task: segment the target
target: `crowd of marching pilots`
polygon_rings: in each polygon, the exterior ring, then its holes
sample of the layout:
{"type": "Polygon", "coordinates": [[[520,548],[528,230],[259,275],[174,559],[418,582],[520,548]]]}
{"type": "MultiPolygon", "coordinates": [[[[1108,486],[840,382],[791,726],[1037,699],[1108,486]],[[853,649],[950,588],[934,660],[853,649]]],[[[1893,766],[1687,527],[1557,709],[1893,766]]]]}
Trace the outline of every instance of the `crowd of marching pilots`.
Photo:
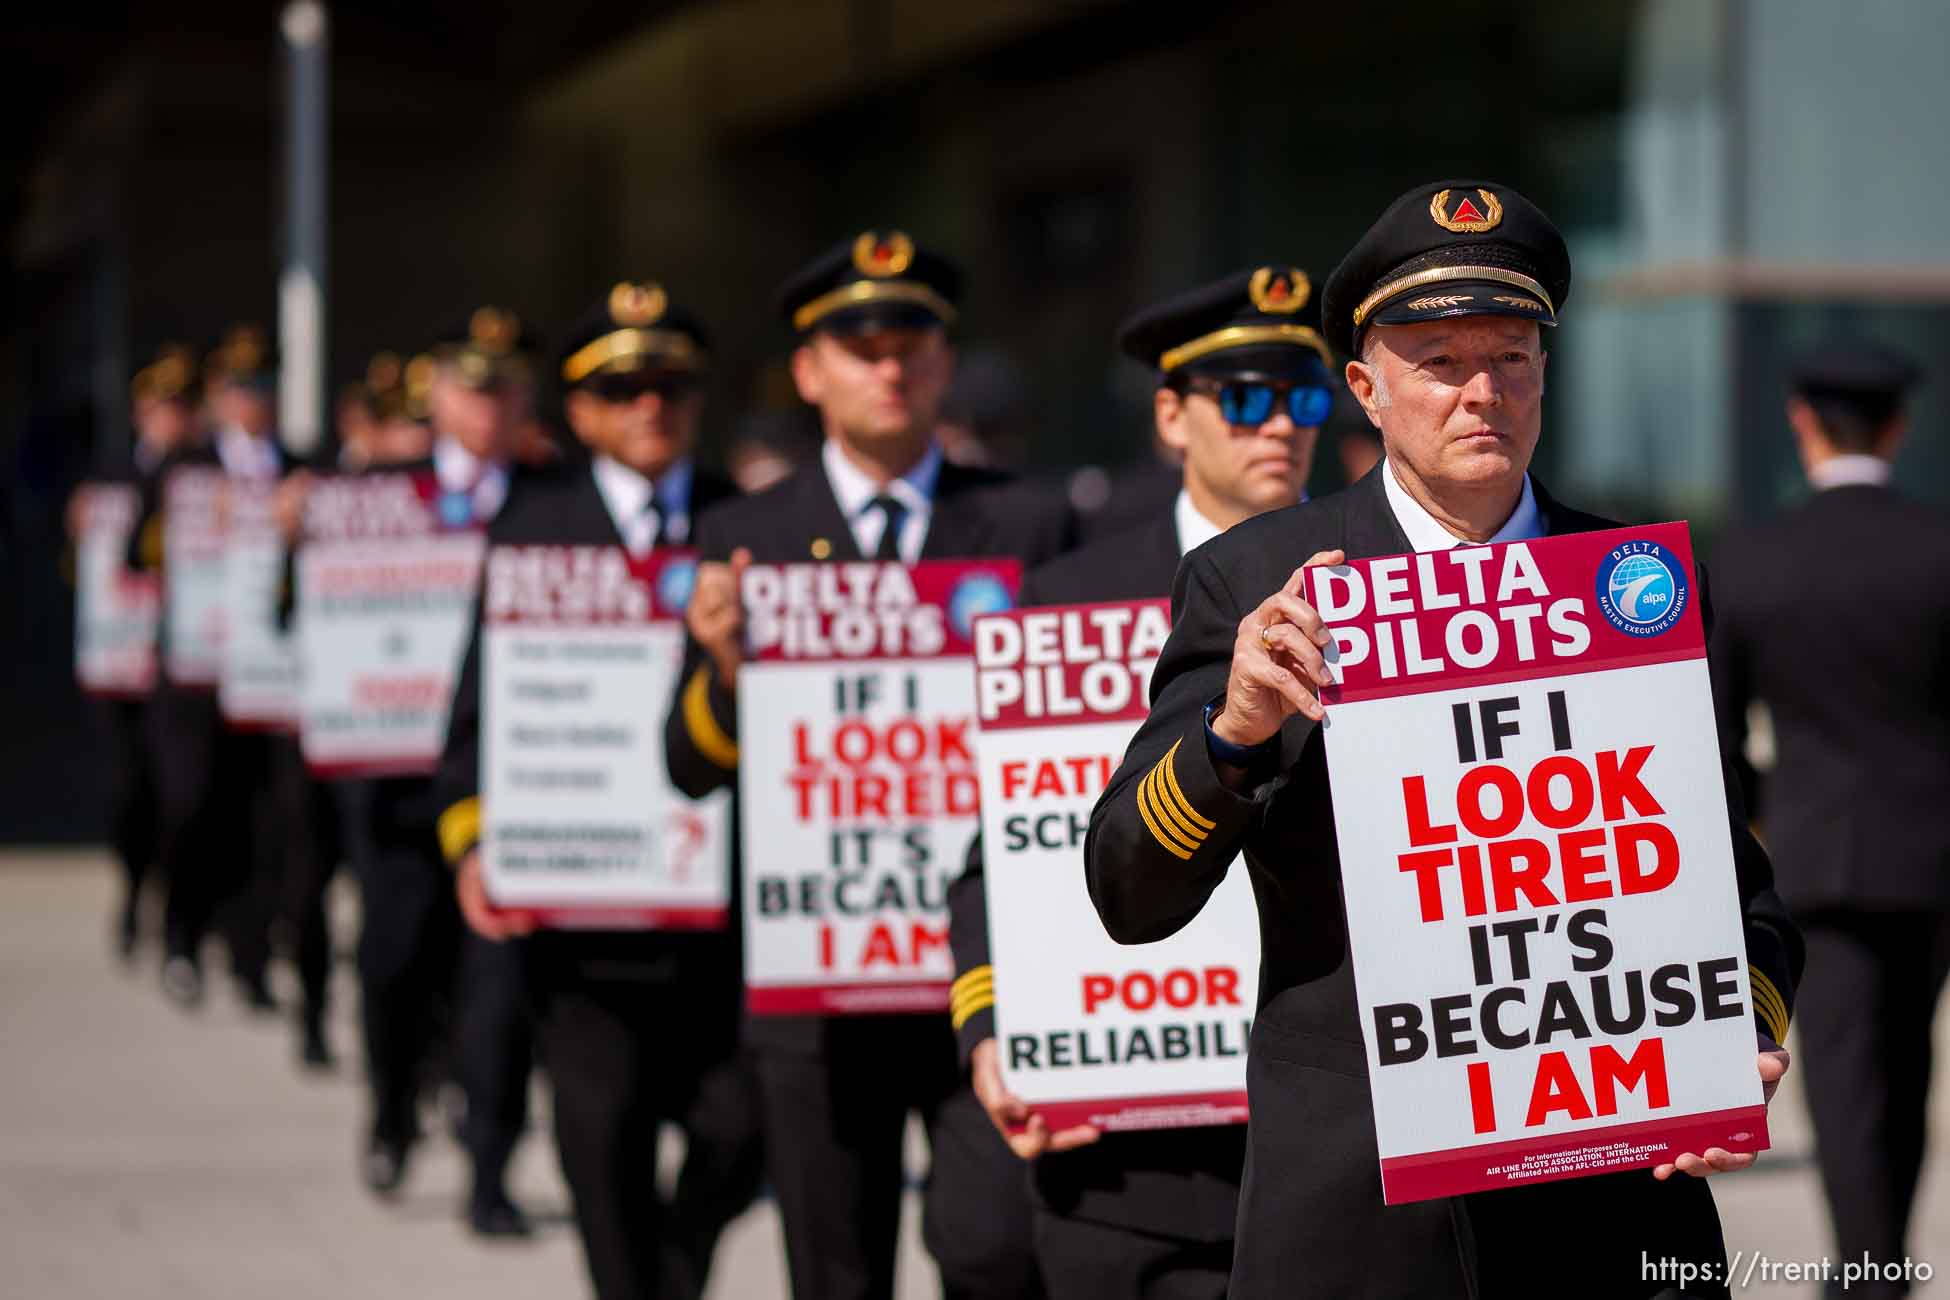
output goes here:
{"type": "MultiPolygon", "coordinates": [[[[1162,939],[1187,924],[1228,869],[1250,872],[1261,923],[1260,988],[1247,1067],[1251,1122],[1134,1133],[1051,1125],[1003,1084],[980,839],[947,895],[955,976],[946,1012],[860,1015],[750,1013],[737,911],[721,930],[550,928],[492,903],[484,871],[478,609],[436,772],[340,780],[309,769],[294,735],[228,726],[212,690],[160,677],[147,694],[103,702],[116,766],[112,840],[127,877],[115,940],[131,962],[159,947],[162,991],[185,1009],[205,999],[207,938],[218,935],[243,1003],[274,1014],[273,956],[296,966],[298,1055],[305,1069],[331,1069],[332,880],[343,869],[356,882],[358,1019],[367,1113],[357,1173],[377,1196],[397,1194],[431,1122],[452,1127],[472,1162],[466,1221],[482,1237],[528,1234],[505,1174],[528,1120],[530,1069],[540,1068],[591,1291],[604,1300],[703,1295],[720,1231],[768,1190],[781,1217],[792,1294],[802,1300],[891,1297],[910,1115],[929,1138],[922,1235],[948,1297],[1470,1296],[1680,1294],[1641,1274],[1640,1254],[1725,1260],[1707,1177],[1752,1162],[1714,1148],[1653,1169],[1386,1207],[1382,1203],[1320,737],[1327,634],[1294,580],[1297,566],[1610,527],[1555,500],[1528,470],[1541,431],[1545,341],[1567,305],[1571,257],[1550,219],[1513,188],[1474,179],[1419,186],[1394,202],[1321,283],[1295,264],[1258,264],[1137,311],[1116,345],[1155,376],[1148,467],[1086,523],[1063,492],[977,464],[946,428],[963,273],[937,250],[891,228],[848,236],[780,287],[792,381],[820,431],[804,456],[750,455],[723,478],[695,455],[712,352],[707,313],[649,278],[619,282],[543,348],[511,310],[473,306],[419,357],[380,356],[339,401],[329,455],[298,459],[276,434],[277,359],[262,332],[239,327],[205,356],[167,345],[133,379],[131,447],[95,477],[133,485],[140,503],[125,562],[168,583],[163,484],[190,466],[263,487],[292,549],[303,548],[306,499],[334,476],[425,473],[497,544],[692,548],[699,558],[677,685],[658,726],[671,782],[691,799],[738,788],[743,570],[756,563],[1007,558],[1021,562],[1023,607],[1172,597],[1173,633],[1152,680],[1152,712],[1098,801],[1078,863],[1105,929],[1124,944],[1162,939]],[[1376,433],[1344,439],[1352,487],[1313,501],[1304,492],[1328,411],[1352,398],[1376,433]],[[559,389],[572,449],[557,446],[536,406],[544,387],[559,389]],[[659,1132],[682,1131],[682,1166],[659,1181],[659,1132]]],[[[1729,539],[1714,555],[1714,671],[1760,1077],[1772,1096],[1792,1011],[1840,1250],[1901,1258],[1921,1159],[1931,1013],[1950,964],[1950,637],[1950,523],[1887,486],[1917,368],[1886,348],[1840,341],[1806,356],[1792,374],[1787,419],[1816,494],[1799,515],[1729,539]],[[1799,612],[1821,590],[1833,625],[1861,629],[1846,682],[1821,666],[1799,612]],[[1778,755],[1766,782],[1746,760],[1749,704],[1770,705],[1778,755]],[[1829,562],[1888,556],[1885,581],[1829,562]]]]}

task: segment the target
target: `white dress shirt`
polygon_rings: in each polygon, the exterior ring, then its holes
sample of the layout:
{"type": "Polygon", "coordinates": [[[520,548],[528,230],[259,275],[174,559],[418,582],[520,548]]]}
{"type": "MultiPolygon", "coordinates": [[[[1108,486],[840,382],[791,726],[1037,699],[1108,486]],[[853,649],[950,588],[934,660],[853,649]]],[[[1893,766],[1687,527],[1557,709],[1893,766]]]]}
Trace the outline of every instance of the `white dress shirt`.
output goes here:
{"type": "Polygon", "coordinates": [[[506,499],[510,472],[505,462],[485,462],[476,457],[450,435],[436,435],[433,450],[433,460],[437,481],[444,492],[465,493],[470,497],[471,517],[478,521],[492,520],[506,499]]]}
{"type": "MultiPolygon", "coordinates": [[[[1415,552],[1445,550],[1471,543],[1451,532],[1414,499],[1400,483],[1390,463],[1385,462],[1381,468],[1388,504],[1415,552]]],[[[1510,516],[1487,542],[1494,543],[1533,539],[1545,535],[1546,526],[1536,501],[1530,478],[1526,472],[1519,501],[1510,516]]]]}
{"type": "Polygon", "coordinates": [[[1838,487],[1868,485],[1885,487],[1891,476],[1891,464],[1878,456],[1862,453],[1847,453],[1834,456],[1808,470],[1808,477],[1813,487],[1819,491],[1838,487]]]}
{"type": "Polygon", "coordinates": [[[852,463],[834,440],[828,439],[822,451],[822,463],[839,509],[848,522],[861,555],[871,557],[877,549],[886,523],[885,513],[871,505],[875,497],[885,494],[906,508],[896,545],[903,564],[918,563],[931,519],[932,500],[943,461],[939,448],[932,443],[920,461],[904,475],[880,487],[867,473],[852,463]]]}
{"type": "Polygon", "coordinates": [[[1223,533],[1224,529],[1204,516],[1193,503],[1188,492],[1181,488],[1174,507],[1174,516],[1180,555],[1184,555],[1223,533]]]}
{"type": "Polygon", "coordinates": [[[690,457],[680,458],[654,481],[605,454],[593,457],[592,471],[598,490],[629,551],[636,556],[648,554],[656,542],[661,524],[665,544],[680,544],[689,538],[689,498],[693,472],[690,457]],[[654,500],[670,513],[666,522],[660,509],[650,504],[654,500]]]}
{"type": "Polygon", "coordinates": [[[274,436],[255,437],[238,425],[225,425],[217,431],[216,448],[221,466],[227,475],[254,481],[276,480],[281,470],[281,456],[274,436]]]}

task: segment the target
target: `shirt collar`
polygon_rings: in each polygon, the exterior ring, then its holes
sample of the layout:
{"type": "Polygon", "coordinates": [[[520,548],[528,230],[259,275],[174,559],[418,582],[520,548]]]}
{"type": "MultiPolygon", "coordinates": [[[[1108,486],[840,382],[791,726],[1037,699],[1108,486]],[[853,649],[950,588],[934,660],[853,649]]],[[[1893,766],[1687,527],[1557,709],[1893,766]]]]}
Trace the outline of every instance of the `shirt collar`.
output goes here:
{"type": "Polygon", "coordinates": [[[484,464],[455,438],[442,434],[436,437],[433,447],[433,459],[436,476],[442,487],[451,491],[467,490],[480,480],[485,470],[484,464]]]}
{"type": "Polygon", "coordinates": [[[1188,492],[1181,488],[1174,507],[1174,515],[1177,537],[1181,556],[1219,535],[1225,530],[1204,516],[1193,503],[1188,492]]]}
{"type": "Polygon", "coordinates": [[[1847,453],[1833,456],[1808,470],[1809,481],[1817,490],[1860,485],[1885,486],[1891,477],[1891,464],[1880,457],[1864,453],[1847,453]]]}
{"type": "Polygon", "coordinates": [[[592,460],[592,472],[605,504],[620,527],[642,516],[654,501],[674,518],[687,516],[693,469],[690,457],[681,457],[654,481],[606,454],[598,454],[592,460]]]}
{"type": "MultiPolygon", "coordinates": [[[[1381,467],[1388,504],[1415,552],[1446,550],[1468,543],[1452,533],[1415,500],[1400,483],[1390,462],[1385,461],[1381,467]]],[[[1545,535],[1546,527],[1536,500],[1530,477],[1526,472],[1519,502],[1508,519],[1488,540],[1489,544],[1532,539],[1545,535]]]]}
{"type": "Polygon", "coordinates": [[[216,439],[219,461],[228,473],[250,477],[274,478],[280,469],[280,460],[274,438],[259,439],[240,426],[232,424],[219,428],[216,439]]]}
{"type": "Polygon", "coordinates": [[[922,458],[908,471],[882,488],[848,458],[834,439],[829,438],[822,449],[822,462],[836,501],[844,517],[851,522],[864,513],[874,498],[884,492],[905,507],[910,517],[928,514],[941,469],[942,455],[938,446],[931,443],[922,458]]]}

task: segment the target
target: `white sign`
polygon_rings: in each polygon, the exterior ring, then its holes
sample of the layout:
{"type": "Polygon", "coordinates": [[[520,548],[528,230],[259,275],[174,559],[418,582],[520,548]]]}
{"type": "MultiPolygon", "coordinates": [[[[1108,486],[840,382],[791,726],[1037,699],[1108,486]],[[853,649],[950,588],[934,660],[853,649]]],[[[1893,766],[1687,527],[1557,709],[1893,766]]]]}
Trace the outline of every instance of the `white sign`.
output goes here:
{"type": "Polygon", "coordinates": [[[307,540],[297,561],[301,694],[301,743],[308,768],[322,776],[431,774],[439,759],[483,564],[485,536],[456,515],[456,524],[444,522],[431,475],[380,474],[319,481],[307,498],[307,540]]]}
{"type": "Polygon", "coordinates": [[[685,650],[682,614],[695,576],[694,555],[668,548],[636,561],[621,547],[495,547],[488,558],[483,619],[481,743],[485,884],[496,906],[527,911],[546,924],[626,928],[723,928],[730,912],[730,792],[693,802],[669,784],[661,728],[685,650]]]}
{"type": "Polygon", "coordinates": [[[1652,1166],[1687,1150],[1756,1151],[1768,1145],[1740,907],[1688,535],[1683,523],[1381,559],[1309,572],[1309,597],[1334,632],[1339,686],[1326,690],[1326,740],[1349,933],[1375,1112],[1385,1198],[1391,1203],[1652,1166]]]}
{"type": "Polygon", "coordinates": [[[164,607],[164,671],[171,682],[184,686],[215,688],[221,675],[226,621],[225,507],[227,487],[226,477],[220,469],[185,467],[170,472],[163,485],[164,607]]]}
{"type": "Polygon", "coordinates": [[[154,575],[135,572],[127,567],[128,543],[140,511],[139,493],[133,485],[87,484],[80,489],[79,530],[76,545],[76,676],[84,693],[107,696],[141,696],[153,689],[156,672],[155,646],[160,606],[160,587],[154,575]]]}
{"type": "Polygon", "coordinates": [[[275,484],[239,481],[229,485],[225,557],[225,635],[218,692],[220,709],[228,724],[242,728],[295,729],[298,711],[298,663],[296,650],[279,619],[286,573],[286,547],[273,513],[275,484]]]}
{"type": "Polygon", "coordinates": [[[945,1011],[954,968],[947,941],[947,886],[962,869],[979,821],[969,637],[974,616],[1008,607],[1020,576],[1017,562],[864,563],[751,566],[742,579],[751,651],[738,680],[747,1006],[757,1014],[945,1011]]]}
{"type": "Polygon", "coordinates": [[[1005,1082],[1055,1129],[1087,1124],[1111,1131],[1245,1122],[1247,1117],[1245,1062],[1258,984],[1258,919],[1245,868],[1236,862],[1196,918],[1167,940],[1134,946],[1116,944],[1105,931],[1088,895],[1082,853],[1091,811],[1145,715],[1151,670],[1170,630],[1169,601],[1155,600],[1022,610],[983,618],[975,626],[983,850],[998,1046],[1005,1082]]]}

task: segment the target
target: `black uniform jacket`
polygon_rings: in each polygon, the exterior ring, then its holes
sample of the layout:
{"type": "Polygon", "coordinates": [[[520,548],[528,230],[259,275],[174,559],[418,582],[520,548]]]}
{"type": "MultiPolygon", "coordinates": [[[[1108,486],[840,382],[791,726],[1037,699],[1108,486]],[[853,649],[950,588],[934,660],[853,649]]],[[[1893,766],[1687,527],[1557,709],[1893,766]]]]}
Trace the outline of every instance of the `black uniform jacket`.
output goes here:
{"type": "MultiPolygon", "coordinates": [[[[1075,524],[1067,505],[1048,491],[1016,483],[996,471],[942,463],[921,558],[1015,557],[1029,569],[1063,552],[1072,539],[1075,524]]],[[[696,542],[703,560],[725,560],[738,547],[749,548],[756,562],[774,564],[815,560],[857,561],[863,558],[819,460],[813,461],[767,491],[725,503],[702,517],[696,529],[696,542]]],[[[716,680],[708,655],[692,640],[666,723],[666,756],[674,784],[695,798],[727,785],[736,790],[737,724],[735,695],[716,680]]],[[[779,1050],[817,1052],[824,1042],[824,1016],[771,1016],[752,1019],[753,1043],[779,1050]]]]}
{"type": "MultiPolygon", "coordinates": [[[[1278,775],[1243,796],[1221,783],[1204,740],[1203,708],[1224,693],[1238,624],[1311,553],[1337,548],[1359,559],[1412,550],[1384,496],[1385,463],[1344,492],[1246,521],[1186,556],[1173,587],[1173,632],[1152,677],[1152,710],[1093,812],[1085,853],[1090,893],[1109,932],[1123,942],[1143,942],[1171,934],[1197,913],[1236,855],[1243,852],[1260,913],[1262,949],[1260,1003],[1247,1064],[1251,1119],[1233,1276],[1235,1300],[1272,1296],[1494,1296],[1527,1293],[1569,1275],[1580,1280],[1564,1294],[1656,1294],[1658,1286],[1641,1286],[1640,1249],[1718,1261],[1724,1250],[1707,1184],[1682,1176],[1661,1184],[1642,1171],[1384,1208],[1364,1049],[1349,955],[1323,741],[1311,721],[1298,714],[1283,727],[1278,775]],[[1164,762],[1207,832],[1187,859],[1148,830],[1137,799],[1141,779],[1164,762]]],[[[1725,781],[1750,966],[1785,1002],[1802,965],[1800,939],[1773,888],[1769,862],[1749,832],[1731,772],[1725,781]]],[[[1535,487],[1549,533],[1591,531],[1616,525],[1558,504],[1535,487]]]]}
{"type": "Polygon", "coordinates": [[[1778,869],[1782,894],[1795,910],[1842,906],[1877,909],[1950,908],[1950,515],[1884,487],[1861,485],[1827,489],[1776,519],[1728,537],[1716,554],[1719,606],[1712,644],[1723,748],[1740,768],[1778,869]],[[1759,786],[1743,755],[1748,704],[1757,697],[1771,706],[1777,764],[1759,786]]]}
{"type": "MultiPolygon", "coordinates": [[[[488,545],[621,545],[625,544],[599,491],[590,464],[579,458],[555,467],[514,470],[506,502],[488,528],[488,545]]],[[[436,783],[441,847],[451,866],[478,842],[480,823],[480,706],[481,604],[477,595],[472,625],[450,715],[448,731],[436,783]]],[[[540,942],[597,976],[660,979],[676,975],[680,958],[695,952],[737,993],[736,926],[723,933],[561,931],[539,936],[540,942]]],[[[737,493],[729,481],[698,469],[693,474],[690,516],[737,493]]]]}
{"type": "MultiPolygon", "coordinates": [[[[1088,1148],[1042,1156],[1033,1165],[1033,1180],[1040,1201],[1053,1212],[1173,1238],[1212,1242],[1232,1239],[1245,1149],[1245,1127],[1241,1125],[1107,1135],[1088,1148]]],[[[1174,513],[1167,507],[1149,524],[1090,544],[1038,569],[1025,580],[1019,604],[1029,606],[1162,598],[1167,594],[1181,557],[1174,513]]],[[[950,939],[955,959],[957,1036],[964,1061],[977,1043],[995,1034],[993,999],[989,987],[990,953],[983,863],[978,838],[965,871],[950,890],[950,939]]]]}

